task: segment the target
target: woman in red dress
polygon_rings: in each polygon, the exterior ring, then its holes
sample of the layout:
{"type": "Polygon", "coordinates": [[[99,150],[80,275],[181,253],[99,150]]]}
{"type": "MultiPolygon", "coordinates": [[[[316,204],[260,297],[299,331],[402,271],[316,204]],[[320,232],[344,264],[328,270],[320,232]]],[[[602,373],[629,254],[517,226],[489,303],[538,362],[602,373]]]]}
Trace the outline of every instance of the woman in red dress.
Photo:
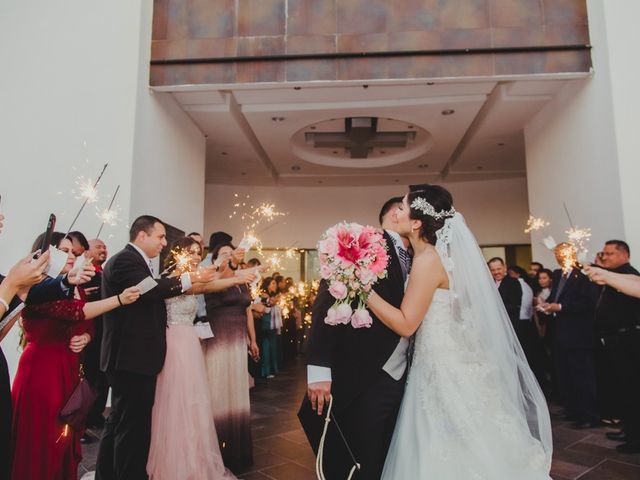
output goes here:
{"type": "MultiPolygon", "coordinates": [[[[91,319],[121,305],[132,303],[139,297],[139,290],[135,287],[129,288],[119,295],[95,302],[85,302],[81,289],[78,298],[74,298],[73,287],[69,287],[71,298],[37,305],[29,305],[23,310],[22,319],[26,345],[20,359],[12,390],[13,415],[12,430],[13,455],[12,480],[73,480],[77,478],[78,465],[81,459],[80,439],[83,432],[73,431],[59,420],[59,413],[79,381],[79,354],[90,340],[93,330],[91,319]]],[[[69,255],[63,274],[73,267],[75,256],[71,253],[72,242],[62,234],[56,232],[52,238],[52,244],[69,255]]]]}

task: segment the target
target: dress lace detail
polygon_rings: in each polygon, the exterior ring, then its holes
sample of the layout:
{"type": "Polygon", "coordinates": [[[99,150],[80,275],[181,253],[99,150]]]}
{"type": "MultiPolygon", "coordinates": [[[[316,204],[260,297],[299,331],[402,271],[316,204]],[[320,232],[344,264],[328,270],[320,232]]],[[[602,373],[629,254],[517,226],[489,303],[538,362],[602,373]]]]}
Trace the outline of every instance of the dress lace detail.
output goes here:
{"type": "Polygon", "coordinates": [[[197,311],[197,301],[194,295],[180,295],[165,300],[167,311],[167,323],[170,325],[192,325],[197,311]]]}

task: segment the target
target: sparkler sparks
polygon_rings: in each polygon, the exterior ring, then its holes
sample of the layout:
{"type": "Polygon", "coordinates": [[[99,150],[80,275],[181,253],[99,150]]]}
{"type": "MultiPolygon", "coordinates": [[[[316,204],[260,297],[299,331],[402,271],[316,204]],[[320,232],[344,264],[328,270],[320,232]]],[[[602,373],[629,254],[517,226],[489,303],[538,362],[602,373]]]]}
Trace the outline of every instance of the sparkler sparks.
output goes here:
{"type": "Polygon", "coordinates": [[[97,214],[98,218],[103,222],[101,223],[111,226],[117,225],[119,219],[119,208],[117,205],[115,208],[109,209],[98,210],[97,214]]]}
{"type": "Polygon", "coordinates": [[[91,179],[80,176],[75,182],[77,189],[72,190],[72,193],[74,193],[76,199],[84,200],[88,203],[95,203],[98,198],[98,192],[96,188],[96,184],[91,179]]]}
{"type": "Polygon", "coordinates": [[[542,218],[537,218],[530,214],[525,228],[524,233],[529,233],[532,231],[536,231],[546,227],[550,225],[550,223],[546,221],[542,218]]]}
{"type": "Polygon", "coordinates": [[[168,273],[174,269],[179,275],[190,272],[194,271],[194,266],[192,263],[192,254],[189,250],[182,248],[175,248],[170,251],[171,259],[167,267],[162,273],[163,275],[168,273]]]}

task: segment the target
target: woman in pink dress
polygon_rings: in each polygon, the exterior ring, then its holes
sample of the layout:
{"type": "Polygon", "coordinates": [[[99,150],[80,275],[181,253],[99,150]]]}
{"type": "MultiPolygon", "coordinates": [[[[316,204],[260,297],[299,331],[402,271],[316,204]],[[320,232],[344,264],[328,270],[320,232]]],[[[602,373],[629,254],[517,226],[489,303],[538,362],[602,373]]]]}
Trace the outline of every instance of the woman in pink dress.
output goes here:
{"type": "MultiPolygon", "coordinates": [[[[236,478],[224,465],[220,451],[214,422],[202,348],[193,324],[197,309],[197,302],[194,293],[212,292],[249,281],[251,277],[245,274],[227,278],[219,279],[192,290],[186,294],[166,300],[168,325],[167,336],[167,351],[163,369],[158,376],[152,418],[151,444],[147,468],[150,480],[219,480],[236,478]]],[[[172,246],[171,253],[165,263],[165,271],[177,276],[188,269],[196,269],[201,259],[200,245],[188,236],[176,241],[172,246]]]]}

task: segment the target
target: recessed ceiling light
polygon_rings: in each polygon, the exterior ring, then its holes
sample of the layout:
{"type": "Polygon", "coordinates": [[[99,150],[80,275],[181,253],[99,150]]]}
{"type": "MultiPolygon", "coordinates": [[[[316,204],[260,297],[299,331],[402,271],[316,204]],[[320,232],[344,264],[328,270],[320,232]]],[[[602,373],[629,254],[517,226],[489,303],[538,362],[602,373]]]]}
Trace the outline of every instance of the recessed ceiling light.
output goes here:
{"type": "Polygon", "coordinates": [[[294,165],[290,168],[292,169],[290,170],[297,171],[301,170],[301,167],[298,165],[294,165]]]}
{"type": "Polygon", "coordinates": [[[285,120],[285,117],[271,117],[272,121],[277,122],[281,122],[285,120]]]}
{"type": "Polygon", "coordinates": [[[441,114],[447,116],[445,115],[450,115],[456,112],[452,109],[446,109],[442,111],[441,114]]]}
{"type": "Polygon", "coordinates": [[[428,168],[429,165],[424,163],[423,164],[419,164],[418,167],[418,168],[425,169],[423,168],[428,168]]]}

